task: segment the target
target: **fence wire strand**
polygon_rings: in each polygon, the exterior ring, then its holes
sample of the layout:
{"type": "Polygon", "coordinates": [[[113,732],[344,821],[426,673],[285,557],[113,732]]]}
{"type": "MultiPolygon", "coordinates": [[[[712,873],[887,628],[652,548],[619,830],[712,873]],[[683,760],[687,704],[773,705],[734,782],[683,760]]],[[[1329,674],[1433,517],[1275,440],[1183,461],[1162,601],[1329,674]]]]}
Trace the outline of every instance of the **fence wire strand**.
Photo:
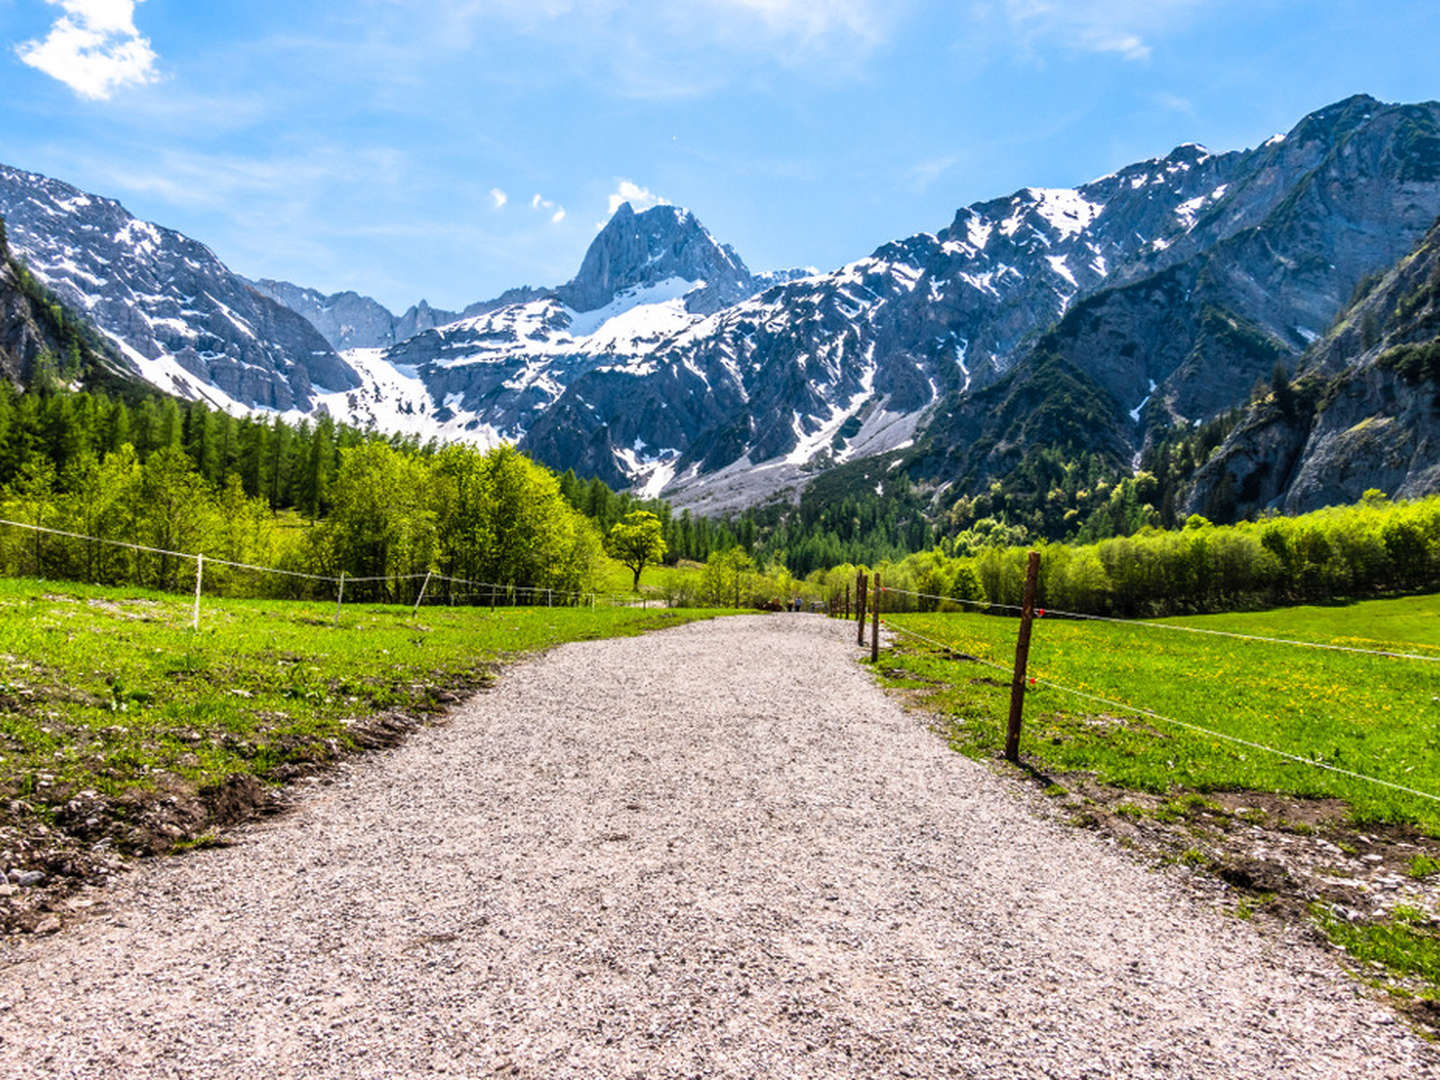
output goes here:
{"type": "Polygon", "coordinates": [[[1223,637],[1267,643],[1362,654],[1389,658],[1415,660],[1430,662],[1440,662],[1440,655],[1432,655],[1373,649],[1351,646],[1313,642],[1197,627],[1184,626],[1168,623],[1073,612],[1048,607],[1043,610],[1046,617],[1053,615],[1087,621],[1103,622],[1144,628],[1223,637]]]}
{"type": "MultiPolygon", "coordinates": [[[[1440,796],[1417,789],[1299,755],[1277,748],[1164,715],[1152,710],[1076,689],[1037,676],[1028,678],[1029,683],[1163,722],[1202,735],[1270,754],[1290,761],[1380,786],[1440,804],[1440,796]]],[[[960,653],[972,661],[994,668],[1009,671],[1005,666],[964,652],[958,647],[885,622],[886,627],[948,651],[960,653]]]]}
{"type": "MultiPolygon", "coordinates": [[[[1354,653],[1397,659],[1417,660],[1427,662],[1440,662],[1440,655],[1434,655],[1313,642],[1197,627],[1193,627],[1142,619],[1127,619],[1119,617],[1077,612],[1048,607],[1037,608],[1037,617],[1054,616],[1161,630],[1226,637],[1258,642],[1354,653]]],[[[1020,606],[993,602],[968,600],[886,586],[882,586],[881,592],[993,610],[1021,611],[1020,606]]]]}
{"type": "MultiPolygon", "coordinates": [[[[420,580],[429,576],[431,580],[469,586],[476,589],[536,596],[545,594],[558,598],[573,598],[580,602],[599,594],[532,586],[505,585],[438,574],[417,573],[374,576],[342,575],[346,585],[420,580]]],[[[180,552],[124,541],[92,536],[54,528],[0,518],[0,525],[91,543],[98,543],[135,551],[196,561],[200,556],[195,553],[180,552]]],[[[219,566],[248,571],[336,584],[342,580],[342,576],[317,574],[227,560],[206,554],[204,560],[207,566],[219,566]]]]}

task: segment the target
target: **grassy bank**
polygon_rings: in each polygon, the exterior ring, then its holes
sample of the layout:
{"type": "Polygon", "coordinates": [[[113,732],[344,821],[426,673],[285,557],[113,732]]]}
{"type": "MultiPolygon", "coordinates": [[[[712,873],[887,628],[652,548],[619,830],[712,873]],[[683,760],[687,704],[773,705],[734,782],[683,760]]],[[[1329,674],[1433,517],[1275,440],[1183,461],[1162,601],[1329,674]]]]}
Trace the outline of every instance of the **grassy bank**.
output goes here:
{"type": "MultiPolygon", "coordinates": [[[[1151,791],[1256,790],[1345,799],[1359,821],[1410,822],[1440,835],[1440,804],[1085,699],[1042,684],[1048,682],[1348,770],[1440,796],[1440,664],[1164,630],[1145,625],[1050,619],[1036,623],[1029,673],[1041,681],[1028,694],[1022,752],[1048,769],[1091,771],[1105,783],[1151,791]]],[[[1320,608],[1168,619],[1168,624],[1363,648],[1440,655],[1440,597],[1429,596],[1320,608]]],[[[952,719],[955,744],[966,753],[989,755],[1001,747],[1009,700],[1008,673],[946,658],[928,647],[906,644],[903,666],[914,686],[940,687],[932,702],[952,719]]],[[[890,615],[892,624],[944,642],[959,652],[1008,666],[1013,662],[1016,621],[977,614],[890,615]]]]}
{"type": "Polygon", "coordinates": [[[559,643],[642,632],[718,613],[618,608],[421,609],[417,618],[408,607],[346,606],[337,628],[333,603],[205,599],[199,633],[190,630],[190,600],[137,590],[8,579],[0,583],[0,871],[33,867],[53,878],[83,874],[90,856],[112,851],[157,851],[193,842],[212,822],[241,816],[271,785],[358,747],[391,742],[405,728],[490,681],[497,663],[559,643]]]}

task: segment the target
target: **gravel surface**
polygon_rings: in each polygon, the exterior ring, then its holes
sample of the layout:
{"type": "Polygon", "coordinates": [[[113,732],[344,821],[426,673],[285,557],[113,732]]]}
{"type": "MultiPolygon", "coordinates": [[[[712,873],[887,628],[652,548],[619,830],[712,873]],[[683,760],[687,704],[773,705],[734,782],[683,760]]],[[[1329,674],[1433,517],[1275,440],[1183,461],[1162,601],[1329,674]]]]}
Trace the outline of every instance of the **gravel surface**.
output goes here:
{"type": "Polygon", "coordinates": [[[922,721],[879,691],[855,660],[852,625],[788,614],[695,624],[644,637],[570,645],[512,669],[442,725],[314,783],[289,814],[235,832],[236,846],[148,863],[104,894],[106,906],[53,937],[12,940],[0,947],[0,1076],[466,1077],[1440,1077],[1440,1056],[1346,978],[1325,953],[1206,910],[1164,875],[1148,871],[1088,833],[1038,818],[1010,782],[949,751],[922,721]]]}

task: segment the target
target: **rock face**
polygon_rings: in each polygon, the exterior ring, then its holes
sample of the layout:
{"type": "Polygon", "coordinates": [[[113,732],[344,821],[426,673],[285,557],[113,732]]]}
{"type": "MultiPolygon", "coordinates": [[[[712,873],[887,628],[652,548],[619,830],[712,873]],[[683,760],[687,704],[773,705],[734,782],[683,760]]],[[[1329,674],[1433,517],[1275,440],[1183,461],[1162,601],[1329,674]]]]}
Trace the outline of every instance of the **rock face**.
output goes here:
{"type": "Polygon", "coordinates": [[[588,249],[576,278],[554,291],[558,300],[578,312],[589,312],[610,304],[621,293],[646,289],[674,279],[695,283],[699,286],[685,295],[685,311],[707,315],[758,292],[753,276],[733,248],[719,243],[688,210],[663,204],[637,215],[628,202],[621,205],[588,249]]]}
{"type": "Polygon", "coordinates": [[[202,245],[178,233],[136,219],[115,201],[87,194],[47,177],[0,166],[0,214],[8,222],[10,246],[30,270],[66,304],[113,340],[144,377],[167,391],[224,405],[284,410],[310,408],[315,387],[340,390],[359,385],[356,374],[304,318],[252,289],[202,245]]]}
{"type": "Polygon", "coordinates": [[[70,312],[56,311],[51,302],[13,259],[8,246],[4,219],[0,219],[0,377],[22,387],[31,383],[38,365],[47,357],[56,365],[54,373],[85,385],[111,385],[138,378],[138,372],[129,367],[114,348],[97,339],[96,335],[70,312]],[[64,370],[74,362],[76,370],[64,370]]]}
{"type": "Polygon", "coordinates": [[[1323,339],[1304,355],[1293,391],[1257,402],[1199,474],[1187,500],[1192,511],[1206,509],[1220,517],[1233,517],[1272,507],[1295,513],[1358,500],[1367,490],[1378,489],[1394,497],[1415,497],[1440,491],[1440,224],[1435,225],[1414,251],[1369,286],[1323,339]]]}

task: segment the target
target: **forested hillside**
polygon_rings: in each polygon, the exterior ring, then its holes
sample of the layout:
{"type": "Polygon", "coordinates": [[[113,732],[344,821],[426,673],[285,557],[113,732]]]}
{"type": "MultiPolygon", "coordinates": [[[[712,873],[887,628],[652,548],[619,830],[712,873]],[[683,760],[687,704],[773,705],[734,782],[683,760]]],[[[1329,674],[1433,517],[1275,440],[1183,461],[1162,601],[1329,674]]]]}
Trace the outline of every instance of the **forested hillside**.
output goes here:
{"type": "MultiPolygon", "coordinates": [[[[572,472],[558,477],[510,447],[484,452],[464,445],[419,445],[415,438],[385,438],[322,418],[292,426],[280,420],[235,416],[153,393],[133,401],[109,394],[48,388],[25,392],[0,384],[0,485],[7,494],[6,516],[45,528],[302,573],[347,573],[379,578],[357,592],[395,600],[408,588],[399,579],[435,567],[448,576],[519,586],[575,590],[588,585],[603,533],[628,512],[642,506],[660,516],[670,559],[699,558],[736,543],[730,527],[671,513],[667,505],[616,494],[599,481],[581,482],[572,472]]],[[[182,564],[172,558],[11,528],[2,535],[5,566],[13,572],[170,587],[177,583],[182,564]]],[[[260,595],[293,595],[296,581],[216,567],[210,581],[260,595]]]]}

